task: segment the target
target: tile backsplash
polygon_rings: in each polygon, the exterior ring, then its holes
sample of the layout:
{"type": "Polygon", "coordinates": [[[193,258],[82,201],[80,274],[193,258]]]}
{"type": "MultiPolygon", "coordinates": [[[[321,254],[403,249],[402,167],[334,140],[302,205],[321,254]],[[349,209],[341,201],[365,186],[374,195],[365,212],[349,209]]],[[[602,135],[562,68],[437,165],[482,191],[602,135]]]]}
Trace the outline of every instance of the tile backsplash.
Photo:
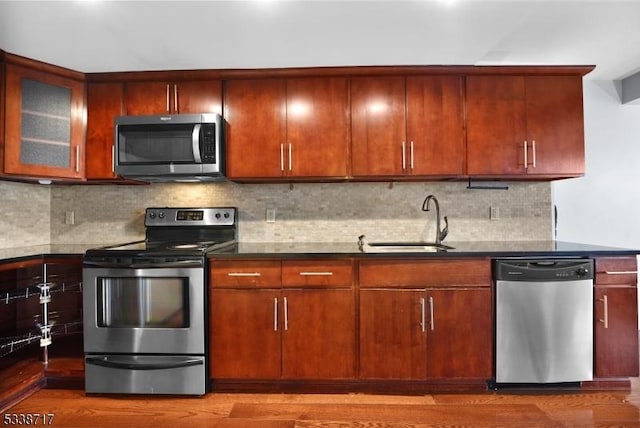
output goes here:
{"type": "MultiPolygon", "coordinates": [[[[355,242],[358,235],[365,234],[368,240],[433,240],[435,233],[435,209],[425,213],[421,210],[424,198],[430,194],[436,195],[440,203],[441,216],[447,216],[449,221],[449,241],[518,240],[547,240],[552,238],[551,185],[547,182],[533,183],[523,182],[509,183],[509,190],[467,190],[467,182],[387,183],[265,184],[222,183],[187,184],[51,186],[48,202],[49,189],[38,186],[27,187],[26,193],[40,194],[45,209],[50,206],[50,227],[51,244],[80,243],[117,243],[141,239],[144,235],[143,217],[145,208],[152,206],[237,206],[240,213],[239,238],[248,242],[355,242]],[[266,208],[276,209],[275,223],[266,223],[266,208]],[[499,220],[490,220],[490,207],[499,208],[499,220]],[[75,225],[65,224],[66,213],[74,213],[75,225]]],[[[15,210],[6,208],[14,222],[21,218],[20,209],[39,209],[34,202],[21,201],[15,210]]],[[[13,189],[14,197],[20,199],[20,189],[13,189]]],[[[2,227],[12,228],[3,221],[2,227]]],[[[34,233],[24,230],[15,233],[34,233]]],[[[20,243],[19,235],[14,240],[20,243]]]]}
{"type": "Polygon", "coordinates": [[[49,244],[51,239],[50,220],[51,205],[50,195],[51,187],[22,183],[0,182],[0,248],[49,244]]]}

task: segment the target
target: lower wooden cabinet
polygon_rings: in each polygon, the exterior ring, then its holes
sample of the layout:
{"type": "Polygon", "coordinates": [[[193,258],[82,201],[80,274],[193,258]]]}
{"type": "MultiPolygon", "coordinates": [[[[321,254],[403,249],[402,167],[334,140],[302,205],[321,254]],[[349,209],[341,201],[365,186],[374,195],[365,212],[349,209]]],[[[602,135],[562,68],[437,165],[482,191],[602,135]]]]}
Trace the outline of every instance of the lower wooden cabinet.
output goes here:
{"type": "Polygon", "coordinates": [[[294,380],[353,379],[355,375],[355,295],[353,289],[353,269],[351,259],[331,261],[231,261],[212,262],[210,277],[210,376],[217,380],[270,380],[287,379],[294,380]]]}
{"type": "Polygon", "coordinates": [[[596,273],[594,296],[595,340],[594,373],[596,378],[635,377],[639,376],[639,349],[638,334],[637,265],[636,256],[631,257],[603,257],[595,259],[596,273]]]}
{"type": "Polygon", "coordinates": [[[472,260],[412,260],[373,260],[359,263],[360,289],[360,317],[359,321],[360,377],[365,379],[440,380],[467,379],[488,379],[492,377],[493,355],[492,303],[490,262],[484,259],[472,260]]]}

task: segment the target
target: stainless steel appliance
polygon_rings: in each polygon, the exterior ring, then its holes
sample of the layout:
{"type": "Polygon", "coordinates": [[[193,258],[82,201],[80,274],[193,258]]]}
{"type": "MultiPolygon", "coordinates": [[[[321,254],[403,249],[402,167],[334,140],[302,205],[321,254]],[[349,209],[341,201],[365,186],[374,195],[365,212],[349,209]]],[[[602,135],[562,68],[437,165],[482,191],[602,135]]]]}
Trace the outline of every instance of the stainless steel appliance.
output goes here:
{"type": "Polygon", "coordinates": [[[145,215],[146,235],[145,240],[122,245],[88,250],[85,255],[83,273],[84,288],[83,302],[85,368],[85,387],[87,393],[178,394],[201,395],[206,392],[207,367],[206,360],[206,253],[210,251],[226,251],[234,248],[237,232],[237,210],[233,208],[148,208],[145,215]]]}
{"type": "Polygon", "coordinates": [[[120,116],[115,119],[115,172],[127,178],[153,182],[182,181],[209,181],[224,180],[225,167],[224,144],[224,121],[220,115],[212,113],[197,114],[154,116],[120,116]]]}
{"type": "Polygon", "coordinates": [[[593,380],[593,289],[594,267],[592,259],[502,259],[494,262],[494,275],[496,282],[496,383],[566,383],[593,380]]]}

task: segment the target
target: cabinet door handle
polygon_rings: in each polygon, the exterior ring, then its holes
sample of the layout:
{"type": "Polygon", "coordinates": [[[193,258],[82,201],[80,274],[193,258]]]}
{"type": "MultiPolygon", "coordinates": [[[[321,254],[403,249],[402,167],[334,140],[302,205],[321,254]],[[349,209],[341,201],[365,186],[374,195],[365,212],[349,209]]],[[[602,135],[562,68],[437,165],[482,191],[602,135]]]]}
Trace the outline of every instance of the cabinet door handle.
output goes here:
{"type": "Polygon", "coordinates": [[[111,150],[111,171],[115,176],[115,145],[112,145],[111,150]]]}
{"type": "Polygon", "coordinates": [[[169,112],[170,112],[170,84],[167,84],[166,87],[166,111],[169,112]]]}
{"type": "Polygon", "coordinates": [[[280,144],[280,164],[281,172],[284,172],[285,168],[284,167],[284,144],[280,144]]]}
{"type": "Polygon", "coordinates": [[[425,313],[426,309],[425,300],[424,298],[420,298],[421,312],[421,321],[420,323],[421,327],[421,331],[424,333],[426,330],[426,315],[425,313]]]}
{"type": "Polygon", "coordinates": [[[599,320],[600,323],[601,321],[604,325],[604,329],[608,329],[609,325],[608,308],[608,296],[604,295],[602,299],[597,299],[602,302],[603,302],[604,306],[604,318],[599,320]]]}
{"type": "Polygon", "coordinates": [[[293,171],[292,170],[292,145],[293,144],[289,143],[288,152],[289,168],[289,172],[293,171]]]}
{"type": "Polygon", "coordinates": [[[329,271],[325,272],[308,272],[304,271],[299,273],[300,276],[332,276],[333,274],[334,273],[329,271]]]}
{"type": "Polygon", "coordinates": [[[401,145],[402,153],[402,167],[403,173],[406,169],[406,145],[405,141],[402,141],[401,145]]]}
{"type": "Polygon", "coordinates": [[[535,168],[536,168],[536,143],[534,139],[532,142],[532,167],[535,168]]]}
{"type": "Polygon", "coordinates": [[[410,143],[410,168],[413,172],[414,166],[414,143],[412,140],[410,143]]]}
{"type": "Polygon", "coordinates": [[[274,331],[278,332],[278,298],[274,298],[274,323],[273,327],[274,331]]]}
{"type": "Polygon", "coordinates": [[[605,274],[610,275],[629,275],[636,274],[639,272],[635,271],[605,271],[605,274]]]}
{"type": "Polygon", "coordinates": [[[80,172],[80,167],[79,163],[80,155],[80,147],[78,144],[75,148],[75,172],[78,173],[80,172]]]}
{"type": "Polygon", "coordinates": [[[258,272],[230,272],[226,274],[230,277],[260,277],[262,273],[258,272]]]}
{"type": "Polygon", "coordinates": [[[527,155],[528,149],[528,145],[526,139],[524,142],[524,150],[523,148],[524,154],[524,168],[527,169],[528,169],[528,153],[527,155]]]}
{"type": "Polygon", "coordinates": [[[430,318],[430,329],[432,332],[435,328],[434,317],[434,301],[433,297],[429,297],[430,318]]]}
{"type": "Polygon", "coordinates": [[[287,331],[288,329],[289,324],[288,323],[288,302],[287,297],[284,297],[284,330],[287,331]]]}
{"type": "Polygon", "coordinates": [[[178,88],[177,84],[174,84],[174,112],[177,113],[179,112],[178,107],[178,88]]]}

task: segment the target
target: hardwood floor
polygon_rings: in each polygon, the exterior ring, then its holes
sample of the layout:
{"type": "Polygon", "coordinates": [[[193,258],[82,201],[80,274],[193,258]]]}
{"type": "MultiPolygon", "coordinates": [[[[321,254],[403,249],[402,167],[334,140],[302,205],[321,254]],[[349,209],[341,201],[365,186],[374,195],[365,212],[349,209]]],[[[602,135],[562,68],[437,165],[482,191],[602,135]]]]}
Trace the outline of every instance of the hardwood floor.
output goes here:
{"type": "Polygon", "coordinates": [[[42,389],[8,410],[4,414],[53,413],[52,427],[159,427],[264,428],[353,428],[500,427],[640,427],[640,379],[634,378],[630,391],[567,392],[563,393],[493,392],[474,394],[436,394],[413,396],[355,394],[250,394],[212,393],[200,398],[123,396],[87,396],[80,390],[42,389]]]}

